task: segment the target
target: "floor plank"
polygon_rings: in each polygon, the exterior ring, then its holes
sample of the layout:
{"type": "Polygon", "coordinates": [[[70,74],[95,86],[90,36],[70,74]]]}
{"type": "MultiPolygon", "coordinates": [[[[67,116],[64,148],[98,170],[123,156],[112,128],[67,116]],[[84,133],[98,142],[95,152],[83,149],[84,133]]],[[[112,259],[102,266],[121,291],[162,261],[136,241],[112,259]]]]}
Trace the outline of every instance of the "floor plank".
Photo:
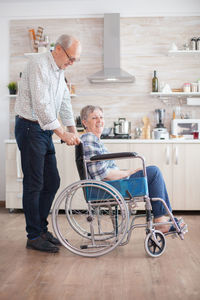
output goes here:
{"type": "Polygon", "coordinates": [[[186,236],[184,241],[177,239],[167,238],[167,248],[164,254],[160,257],[155,259],[147,256],[144,249],[144,229],[137,229],[133,232],[130,243],[123,247],[119,247],[112,252],[104,256],[97,258],[85,258],[74,255],[62,246],[59,254],[49,254],[25,249],[26,239],[24,229],[24,217],[23,213],[14,213],[10,214],[5,208],[0,207],[0,228],[1,232],[0,239],[0,299],[40,300],[60,300],[64,299],[75,300],[111,300],[132,299],[147,300],[151,299],[160,300],[180,300],[200,300],[200,285],[199,281],[200,275],[200,215],[196,214],[192,215],[185,214],[184,218],[187,222],[189,226],[189,232],[186,236]]]}

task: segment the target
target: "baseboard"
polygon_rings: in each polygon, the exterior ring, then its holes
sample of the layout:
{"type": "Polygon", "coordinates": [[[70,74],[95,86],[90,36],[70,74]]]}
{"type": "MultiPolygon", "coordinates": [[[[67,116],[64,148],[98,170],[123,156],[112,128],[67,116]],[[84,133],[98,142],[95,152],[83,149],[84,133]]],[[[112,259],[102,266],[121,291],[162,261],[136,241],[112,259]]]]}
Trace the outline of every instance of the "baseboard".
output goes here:
{"type": "Polygon", "coordinates": [[[0,201],[0,207],[5,207],[5,201],[0,201]]]}

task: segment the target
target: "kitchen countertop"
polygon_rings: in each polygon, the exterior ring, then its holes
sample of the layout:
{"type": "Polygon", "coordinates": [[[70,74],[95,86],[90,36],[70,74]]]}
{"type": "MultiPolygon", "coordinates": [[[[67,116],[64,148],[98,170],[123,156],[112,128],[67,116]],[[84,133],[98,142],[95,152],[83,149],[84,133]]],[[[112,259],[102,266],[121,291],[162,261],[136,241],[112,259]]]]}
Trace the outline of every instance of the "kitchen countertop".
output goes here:
{"type": "MultiPolygon", "coordinates": [[[[103,139],[102,141],[107,144],[119,144],[119,143],[123,144],[125,143],[129,144],[139,143],[146,144],[150,143],[155,144],[177,144],[175,143],[184,144],[200,144],[200,139],[195,139],[197,140],[191,139],[176,139],[162,140],[148,139],[144,140],[140,139],[103,139]]],[[[12,144],[16,143],[16,140],[14,139],[8,139],[3,142],[7,144],[12,144]]],[[[60,144],[60,140],[54,139],[53,138],[53,142],[56,144],[60,144]]]]}

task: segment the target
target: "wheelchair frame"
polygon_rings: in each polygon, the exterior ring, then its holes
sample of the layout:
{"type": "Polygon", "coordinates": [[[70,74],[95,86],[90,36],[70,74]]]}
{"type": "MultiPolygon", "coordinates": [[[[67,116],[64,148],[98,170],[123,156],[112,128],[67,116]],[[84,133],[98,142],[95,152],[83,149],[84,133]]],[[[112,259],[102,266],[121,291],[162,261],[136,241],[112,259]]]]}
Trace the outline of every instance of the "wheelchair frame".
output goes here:
{"type": "Polygon", "coordinates": [[[166,241],[165,236],[169,235],[178,236],[183,240],[185,232],[187,232],[187,225],[183,227],[179,227],[176,222],[173,215],[168,208],[164,200],[160,198],[154,198],[150,199],[148,195],[133,197],[128,191],[129,198],[123,198],[118,190],[107,182],[93,180],[88,178],[87,163],[96,161],[135,158],[142,160],[143,172],[143,176],[147,177],[145,161],[144,157],[134,152],[114,153],[104,154],[91,157],[88,161],[85,158],[82,142],[79,146],[83,155],[81,158],[82,170],[78,169],[81,180],[74,183],[63,190],[54,203],[52,214],[52,222],[54,231],[58,239],[67,249],[76,254],[88,257],[95,257],[103,255],[111,251],[119,245],[122,246],[128,244],[133,230],[137,228],[145,228],[146,234],[144,246],[147,254],[153,257],[158,257],[164,253],[166,245],[166,241]],[[165,207],[170,221],[166,222],[154,223],[151,211],[151,201],[161,201],[165,207]],[[98,193],[109,195],[110,198],[104,199],[98,199],[95,201],[87,201],[85,192],[92,189],[98,193]],[[65,205],[65,215],[66,215],[69,239],[65,229],[61,229],[62,225],[59,224],[59,212],[64,201],[65,205]],[[169,224],[175,226],[175,231],[164,234],[160,231],[155,229],[155,226],[164,225],[169,224]],[[80,199],[85,200],[85,211],[77,208],[76,195],[81,194],[80,199]],[[136,214],[137,202],[144,202],[146,214],[136,214]],[[135,224],[135,220],[142,217],[146,217],[146,222],[142,224],[135,224]],[[109,228],[109,231],[102,230],[101,225],[105,229],[109,228]],[[76,238],[74,237],[76,231],[76,238]]]}

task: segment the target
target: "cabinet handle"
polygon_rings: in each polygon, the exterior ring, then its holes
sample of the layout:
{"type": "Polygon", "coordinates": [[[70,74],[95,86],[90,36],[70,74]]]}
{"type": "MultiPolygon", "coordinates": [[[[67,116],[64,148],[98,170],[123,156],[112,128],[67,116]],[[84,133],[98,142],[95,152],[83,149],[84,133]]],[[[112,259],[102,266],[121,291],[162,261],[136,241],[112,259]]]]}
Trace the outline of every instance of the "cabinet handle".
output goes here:
{"type": "Polygon", "coordinates": [[[16,152],[16,161],[17,175],[17,179],[22,179],[21,165],[20,152],[17,147],[16,152]]]}
{"type": "Polygon", "coordinates": [[[167,146],[166,149],[166,164],[169,165],[170,159],[170,155],[169,146],[167,146]]]}
{"type": "Polygon", "coordinates": [[[178,147],[176,145],[175,150],[175,164],[178,165],[178,147]]]}

